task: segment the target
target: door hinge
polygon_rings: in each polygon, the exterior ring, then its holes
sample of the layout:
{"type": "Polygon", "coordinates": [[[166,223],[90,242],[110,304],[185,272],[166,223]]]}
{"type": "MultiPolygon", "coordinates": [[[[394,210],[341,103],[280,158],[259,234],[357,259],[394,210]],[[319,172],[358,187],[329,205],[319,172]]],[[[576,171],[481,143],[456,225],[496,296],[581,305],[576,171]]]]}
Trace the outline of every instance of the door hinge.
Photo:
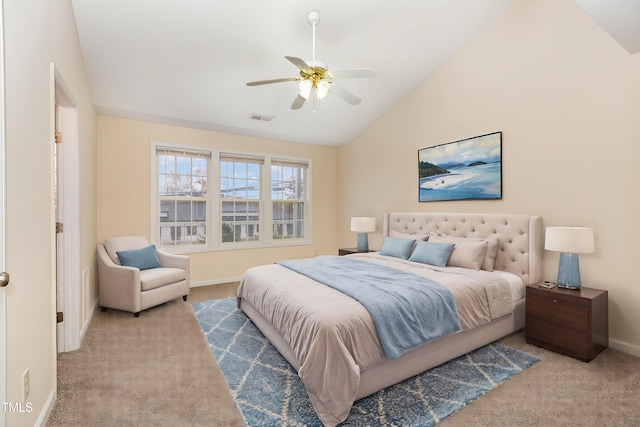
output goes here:
{"type": "Polygon", "coordinates": [[[63,322],[64,318],[63,312],[57,312],[56,316],[56,320],[58,324],[59,323],[63,322]]]}
{"type": "Polygon", "coordinates": [[[55,227],[56,233],[62,233],[63,231],[63,223],[59,222],[56,222],[55,227]]]}
{"type": "Polygon", "coordinates": [[[55,132],[55,143],[57,143],[57,144],[62,142],[62,134],[59,132],[55,132]]]}

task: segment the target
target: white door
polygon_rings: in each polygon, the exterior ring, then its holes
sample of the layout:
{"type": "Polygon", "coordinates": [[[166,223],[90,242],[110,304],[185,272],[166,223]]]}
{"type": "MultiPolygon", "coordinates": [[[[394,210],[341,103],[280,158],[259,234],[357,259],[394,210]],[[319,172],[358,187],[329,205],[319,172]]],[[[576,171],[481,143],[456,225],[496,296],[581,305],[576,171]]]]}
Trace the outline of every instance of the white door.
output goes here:
{"type": "MultiPolygon", "coordinates": [[[[59,147],[62,142],[62,134],[59,132],[61,109],[56,100],[55,108],[56,112],[56,118],[55,122],[56,129],[54,147],[54,207],[56,230],[56,294],[57,298],[56,305],[58,313],[64,313],[65,309],[65,283],[64,238],[63,230],[64,226],[64,212],[63,208],[64,198],[64,176],[62,169],[64,165],[63,152],[59,147]]],[[[66,323],[62,320],[58,318],[56,331],[57,349],[58,353],[64,352],[66,344],[65,339],[65,329],[66,323]]]]}
{"type": "Polygon", "coordinates": [[[55,112],[55,139],[60,142],[55,144],[54,194],[56,222],[60,222],[62,231],[56,237],[57,293],[57,311],[63,313],[63,321],[57,324],[57,352],[73,351],[80,347],[80,331],[86,321],[85,316],[86,311],[84,290],[79,281],[80,254],[79,249],[79,155],[79,132],[77,104],[61,75],[55,70],[55,64],[51,63],[51,72],[55,103],[53,107],[55,112]]]}
{"type": "MultiPolygon", "coordinates": [[[[5,264],[4,220],[5,216],[5,207],[4,190],[5,186],[4,177],[4,170],[5,136],[4,125],[5,110],[4,75],[4,36],[3,1],[0,0],[0,272],[4,272],[5,264]]],[[[8,277],[0,278],[0,383],[0,402],[4,402],[6,380],[5,371],[5,293],[4,288],[8,283],[8,277]]],[[[4,411],[0,409],[0,427],[4,427],[4,411]]]]}

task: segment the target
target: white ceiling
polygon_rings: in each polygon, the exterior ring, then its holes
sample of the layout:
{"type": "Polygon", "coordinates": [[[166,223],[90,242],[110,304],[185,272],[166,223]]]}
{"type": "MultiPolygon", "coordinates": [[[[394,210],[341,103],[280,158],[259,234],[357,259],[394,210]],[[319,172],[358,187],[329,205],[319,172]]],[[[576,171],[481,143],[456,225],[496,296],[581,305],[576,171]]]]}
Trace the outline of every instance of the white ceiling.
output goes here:
{"type": "Polygon", "coordinates": [[[585,11],[591,15],[594,20],[631,54],[640,53],[640,0],[575,0],[585,11]]]}
{"type": "MultiPolygon", "coordinates": [[[[291,141],[324,145],[338,145],[350,143],[517,0],[325,0],[321,1],[297,0],[72,0],[94,106],[102,114],[291,141]],[[291,82],[252,87],[245,86],[249,81],[298,76],[298,69],[284,58],[289,55],[311,60],[312,46],[312,28],[305,18],[310,10],[320,11],[320,21],[317,27],[316,58],[325,62],[331,70],[364,67],[374,68],[378,75],[372,79],[344,79],[335,82],[363,99],[360,105],[352,106],[330,93],[314,112],[309,101],[301,110],[290,110],[297,93],[297,83],[291,82]],[[250,119],[252,114],[274,116],[270,122],[250,119]]],[[[639,0],[576,0],[598,22],[628,49],[638,51],[639,34],[616,34],[614,22],[628,20],[628,14],[613,13],[613,3],[636,10],[639,0]]],[[[640,25],[627,26],[640,32],[640,25]]]]}

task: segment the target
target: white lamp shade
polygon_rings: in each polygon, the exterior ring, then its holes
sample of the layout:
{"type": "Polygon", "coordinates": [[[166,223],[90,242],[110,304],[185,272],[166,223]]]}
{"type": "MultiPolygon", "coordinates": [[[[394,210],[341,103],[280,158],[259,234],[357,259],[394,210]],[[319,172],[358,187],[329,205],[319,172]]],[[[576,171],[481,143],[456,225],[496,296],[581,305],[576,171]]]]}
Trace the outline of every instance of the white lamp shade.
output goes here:
{"type": "Polygon", "coordinates": [[[594,240],[593,229],[582,227],[547,227],[545,235],[545,249],[548,250],[569,253],[590,253],[594,252],[594,240]]]}
{"type": "Polygon", "coordinates": [[[351,217],[351,231],[362,233],[375,232],[376,230],[376,222],[375,217],[351,217]]]}
{"type": "Polygon", "coordinates": [[[306,99],[308,99],[311,91],[312,89],[312,82],[309,80],[305,79],[300,81],[299,86],[299,95],[306,99]]]}
{"type": "Polygon", "coordinates": [[[315,90],[316,92],[317,99],[320,100],[326,97],[331,87],[330,83],[325,81],[321,81],[315,85],[311,81],[307,79],[302,79],[299,84],[299,95],[306,99],[309,99],[312,90],[315,90]]]}
{"type": "Polygon", "coordinates": [[[326,81],[320,81],[322,82],[318,83],[316,87],[318,99],[322,99],[326,97],[331,87],[331,83],[330,83],[326,81]]]}

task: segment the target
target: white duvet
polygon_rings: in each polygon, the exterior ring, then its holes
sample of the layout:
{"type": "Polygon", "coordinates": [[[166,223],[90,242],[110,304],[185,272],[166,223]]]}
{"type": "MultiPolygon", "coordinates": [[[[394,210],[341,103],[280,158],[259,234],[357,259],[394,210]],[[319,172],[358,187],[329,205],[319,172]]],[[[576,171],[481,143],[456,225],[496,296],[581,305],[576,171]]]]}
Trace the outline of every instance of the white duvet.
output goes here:
{"type": "MultiPolygon", "coordinates": [[[[327,426],[337,425],[347,418],[358,391],[360,372],[384,362],[386,358],[378,340],[373,320],[366,309],[359,302],[340,292],[277,264],[250,268],[244,275],[237,295],[254,307],[264,318],[268,320],[289,344],[300,364],[298,373],[304,384],[319,418],[327,426]]],[[[450,289],[455,299],[462,330],[470,329],[510,313],[514,308],[511,287],[503,272],[490,272],[451,267],[440,268],[380,255],[376,253],[349,255],[363,261],[372,262],[423,276],[436,281],[450,289]]]]}

